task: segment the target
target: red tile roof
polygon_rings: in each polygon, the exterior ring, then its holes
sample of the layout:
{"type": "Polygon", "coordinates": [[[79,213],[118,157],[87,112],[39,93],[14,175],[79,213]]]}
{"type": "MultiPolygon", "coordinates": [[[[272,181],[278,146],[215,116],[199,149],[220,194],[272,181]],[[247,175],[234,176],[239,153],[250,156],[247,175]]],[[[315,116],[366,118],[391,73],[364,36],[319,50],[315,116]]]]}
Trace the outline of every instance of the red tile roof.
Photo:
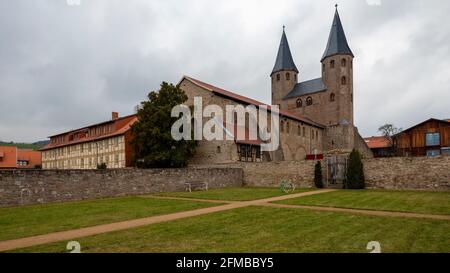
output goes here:
{"type": "MultiPolygon", "coordinates": [[[[198,80],[187,76],[183,76],[179,83],[185,79],[189,81],[198,86],[210,91],[243,103],[258,106],[266,106],[269,111],[271,110],[271,106],[263,103],[241,95],[234,93],[212,85],[198,80]]],[[[299,116],[299,115],[286,111],[280,110],[279,113],[282,116],[290,118],[320,128],[325,128],[325,126],[316,122],[315,122],[308,118],[299,116]]]]}
{"type": "Polygon", "coordinates": [[[62,143],[50,143],[40,150],[42,151],[81,143],[99,140],[116,136],[124,134],[130,129],[132,124],[133,124],[138,120],[137,115],[134,114],[113,120],[103,122],[88,126],[78,129],[56,135],[49,137],[51,138],[57,136],[67,135],[71,133],[74,133],[89,129],[97,126],[106,124],[111,123],[114,129],[112,132],[105,134],[92,136],[88,136],[77,140],[70,141],[66,141],[62,143]]]}
{"type": "Polygon", "coordinates": [[[17,147],[13,146],[0,146],[0,168],[16,168],[17,166],[17,147]]]}
{"type": "Polygon", "coordinates": [[[391,147],[391,143],[390,142],[386,137],[382,136],[372,136],[374,137],[364,138],[364,139],[370,149],[380,148],[384,148],[391,147]]]}
{"type": "Polygon", "coordinates": [[[42,165],[41,153],[40,151],[28,150],[20,150],[20,148],[17,152],[17,160],[29,161],[27,166],[17,166],[20,168],[35,168],[35,166],[40,165],[42,165]]]}

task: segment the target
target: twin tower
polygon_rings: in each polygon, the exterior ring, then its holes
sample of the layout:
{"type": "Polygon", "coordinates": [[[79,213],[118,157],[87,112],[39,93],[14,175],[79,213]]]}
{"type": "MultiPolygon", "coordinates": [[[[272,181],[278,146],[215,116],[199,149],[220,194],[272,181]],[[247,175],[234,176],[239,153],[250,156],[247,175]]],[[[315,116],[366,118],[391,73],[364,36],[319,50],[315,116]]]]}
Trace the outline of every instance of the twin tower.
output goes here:
{"type": "Polygon", "coordinates": [[[353,125],[354,121],[353,116],[353,60],[354,56],[348,44],[337,9],[336,10],[326,49],[321,60],[322,68],[322,76],[316,79],[300,82],[300,78],[299,71],[293,60],[286,35],[283,26],[283,31],[275,65],[271,74],[272,88],[272,105],[279,105],[280,109],[296,113],[328,127],[343,124],[353,125]]]}
{"type": "Polygon", "coordinates": [[[299,71],[293,60],[284,28],[274,68],[271,74],[272,94],[272,105],[279,105],[280,109],[295,113],[325,126],[322,143],[324,152],[330,154],[347,153],[356,148],[366,156],[370,156],[370,150],[354,125],[353,102],[353,60],[354,56],[348,44],[340,18],[337,7],[325,51],[321,60],[322,73],[320,78],[299,82],[300,75],[299,71]]]}

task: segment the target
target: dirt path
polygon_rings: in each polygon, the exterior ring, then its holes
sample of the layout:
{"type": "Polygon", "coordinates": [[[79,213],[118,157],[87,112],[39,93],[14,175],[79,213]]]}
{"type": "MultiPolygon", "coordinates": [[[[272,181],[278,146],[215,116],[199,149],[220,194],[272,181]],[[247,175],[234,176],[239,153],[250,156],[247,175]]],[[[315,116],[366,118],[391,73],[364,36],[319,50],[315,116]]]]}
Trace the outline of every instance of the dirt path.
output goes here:
{"type": "MultiPolygon", "coordinates": [[[[335,190],[318,190],[315,191],[293,194],[282,196],[256,200],[249,201],[235,202],[223,205],[200,209],[150,217],[113,223],[65,231],[58,232],[35,236],[4,241],[0,242],[0,251],[7,251],[15,249],[56,242],[60,241],[64,241],[110,232],[124,230],[148,225],[180,219],[202,215],[239,208],[255,205],[263,203],[283,200],[305,196],[333,191],[335,190]]],[[[219,200],[209,200],[216,202],[219,200]]]]}
{"type": "Polygon", "coordinates": [[[314,206],[290,205],[284,204],[265,203],[261,204],[263,206],[282,208],[304,209],[321,211],[338,212],[354,213],[361,214],[378,216],[393,217],[404,217],[419,218],[441,220],[450,220],[450,216],[446,215],[421,214],[420,213],[400,212],[382,211],[372,210],[356,209],[344,208],[328,207],[314,206]]]}

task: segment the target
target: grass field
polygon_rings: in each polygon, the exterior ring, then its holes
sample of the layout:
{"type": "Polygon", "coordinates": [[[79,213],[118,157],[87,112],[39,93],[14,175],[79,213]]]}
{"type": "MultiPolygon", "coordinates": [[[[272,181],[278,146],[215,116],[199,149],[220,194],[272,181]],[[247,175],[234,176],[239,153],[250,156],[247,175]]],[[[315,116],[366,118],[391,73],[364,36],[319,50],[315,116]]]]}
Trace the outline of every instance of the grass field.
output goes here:
{"type": "Polygon", "coordinates": [[[333,207],[392,211],[412,212],[434,214],[450,215],[450,192],[428,192],[406,191],[367,190],[341,190],[339,191],[326,193],[281,201],[278,203],[297,205],[307,205],[333,207]]]}
{"type": "MultiPolygon", "coordinates": [[[[369,241],[379,241],[383,252],[450,252],[450,221],[400,217],[373,216],[343,212],[330,212],[302,209],[250,206],[193,217],[77,239],[81,244],[81,252],[367,252],[366,247],[369,241]]],[[[23,207],[0,209],[0,241],[46,233],[171,213],[219,205],[215,203],[143,197],[128,197],[23,207]]],[[[341,190],[333,192],[325,193],[282,201],[281,203],[380,210],[416,212],[434,214],[450,214],[450,193],[367,190],[341,190]]],[[[284,195],[278,188],[228,188],[200,192],[167,193],[159,195],[204,199],[240,201],[252,200],[284,195]]],[[[16,250],[18,252],[66,252],[66,241],[16,250]]],[[[295,192],[310,191],[304,188],[295,192]]]]}
{"type": "MultiPolygon", "coordinates": [[[[318,212],[300,209],[271,208],[267,207],[248,207],[238,209],[127,230],[78,239],[81,245],[81,252],[368,252],[365,247],[369,241],[380,241],[382,252],[450,252],[450,221],[445,221],[356,215],[348,213],[318,212]]],[[[66,252],[66,242],[62,242],[17,250],[19,252],[66,252]]]]}
{"type": "MultiPolygon", "coordinates": [[[[187,198],[209,199],[214,200],[241,201],[245,201],[268,198],[276,196],[287,195],[278,188],[268,188],[260,187],[262,188],[246,187],[240,187],[238,188],[230,188],[214,189],[207,191],[181,192],[157,194],[160,196],[180,197],[187,198]]],[[[316,189],[296,189],[293,193],[298,193],[314,190],[316,189]]]]}
{"type": "Polygon", "coordinates": [[[59,231],[67,230],[96,225],[152,216],[202,208],[217,205],[209,203],[178,200],[167,200],[136,197],[124,197],[122,198],[113,198],[90,201],[86,201],[63,203],[0,209],[0,241],[59,231]]]}

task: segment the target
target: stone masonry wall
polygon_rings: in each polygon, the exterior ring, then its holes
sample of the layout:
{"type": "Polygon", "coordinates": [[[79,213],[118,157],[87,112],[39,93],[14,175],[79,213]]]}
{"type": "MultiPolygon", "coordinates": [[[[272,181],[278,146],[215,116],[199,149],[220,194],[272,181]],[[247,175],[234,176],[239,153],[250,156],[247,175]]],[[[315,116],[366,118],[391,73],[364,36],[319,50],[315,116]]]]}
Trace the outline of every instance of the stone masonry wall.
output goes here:
{"type": "MultiPolygon", "coordinates": [[[[450,157],[438,157],[434,158],[422,157],[414,158],[375,158],[363,160],[367,188],[384,189],[409,190],[444,191],[450,191],[450,157]]],[[[287,179],[292,181],[299,187],[304,187],[308,188],[314,186],[314,167],[315,161],[287,161],[283,162],[253,163],[243,163],[215,165],[210,166],[225,168],[231,167],[243,169],[243,184],[247,186],[253,186],[278,187],[282,179],[287,179]]],[[[322,161],[322,166],[324,181],[326,178],[326,170],[325,161],[322,161]]]]}
{"type": "Polygon", "coordinates": [[[243,185],[254,187],[278,187],[282,180],[289,180],[297,185],[295,187],[309,188],[314,186],[314,167],[315,161],[284,161],[282,162],[264,162],[260,163],[244,162],[239,162],[231,164],[218,164],[210,165],[207,167],[226,168],[242,168],[243,172],[243,185]]]}
{"type": "Polygon", "coordinates": [[[448,191],[450,191],[450,157],[437,157],[433,158],[425,157],[412,157],[384,158],[368,159],[364,160],[364,166],[366,182],[367,187],[374,188],[408,190],[448,191]]]}
{"type": "Polygon", "coordinates": [[[184,183],[191,181],[200,181],[208,182],[210,188],[217,188],[242,185],[242,169],[236,168],[186,168],[184,169],[151,169],[147,170],[135,169],[95,170],[0,170],[0,207],[78,200],[133,195],[137,195],[162,192],[184,191],[184,183]]]}

